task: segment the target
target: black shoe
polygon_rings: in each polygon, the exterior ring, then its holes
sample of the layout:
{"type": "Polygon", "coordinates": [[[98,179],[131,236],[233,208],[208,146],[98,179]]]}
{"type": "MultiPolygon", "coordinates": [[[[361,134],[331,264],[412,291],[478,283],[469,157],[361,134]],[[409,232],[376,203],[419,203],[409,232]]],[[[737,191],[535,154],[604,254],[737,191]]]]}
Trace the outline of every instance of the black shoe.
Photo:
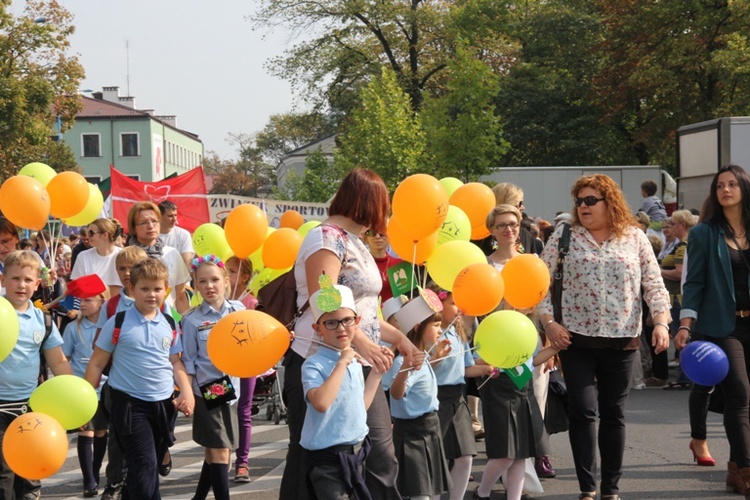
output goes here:
{"type": "Polygon", "coordinates": [[[119,483],[114,485],[107,485],[104,491],[101,496],[101,500],[120,500],[122,496],[122,490],[123,484],[119,483]]]}
{"type": "Polygon", "coordinates": [[[97,487],[92,489],[84,489],[83,493],[83,497],[86,498],[90,498],[97,497],[98,495],[98,491],[97,487]]]}
{"type": "Polygon", "coordinates": [[[169,461],[167,464],[163,464],[163,463],[159,465],[159,474],[164,477],[168,476],[170,473],[172,469],[172,465],[171,453],[170,455],[168,451],[167,453],[169,456],[169,461]]]}
{"type": "Polygon", "coordinates": [[[474,490],[472,497],[473,500],[490,500],[490,496],[483,497],[478,494],[478,486],[477,489],[474,490]]]}

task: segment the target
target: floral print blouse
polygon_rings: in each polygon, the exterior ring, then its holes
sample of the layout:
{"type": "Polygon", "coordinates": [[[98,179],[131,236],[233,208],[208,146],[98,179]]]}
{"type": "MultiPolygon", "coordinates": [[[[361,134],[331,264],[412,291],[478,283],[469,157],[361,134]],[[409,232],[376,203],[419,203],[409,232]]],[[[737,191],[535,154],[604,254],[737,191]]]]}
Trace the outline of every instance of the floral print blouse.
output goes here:
{"type": "MultiPolygon", "coordinates": [[[[588,230],[579,225],[572,225],[569,252],[565,258],[563,270],[562,323],[569,331],[587,336],[616,338],[637,337],[641,334],[642,318],[641,293],[653,316],[670,310],[669,296],[663,282],[659,265],[645,233],[635,227],[628,229],[625,235],[619,238],[612,236],[599,246],[588,230]]],[[[562,231],[562,224],[552,235],[541,256],[553,275],[557,266],[558,244],[562,231]]],[[[539,314],[552,315],[551,291],[536,308],[539,314]]]]}

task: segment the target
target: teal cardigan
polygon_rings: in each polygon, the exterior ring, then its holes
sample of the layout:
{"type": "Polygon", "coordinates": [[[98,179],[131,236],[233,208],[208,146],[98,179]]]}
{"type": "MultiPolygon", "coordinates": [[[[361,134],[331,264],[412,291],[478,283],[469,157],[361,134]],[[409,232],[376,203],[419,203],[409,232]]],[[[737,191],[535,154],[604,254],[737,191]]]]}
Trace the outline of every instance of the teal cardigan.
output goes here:
{"type": "Polygon", "coordinates": [[[690,230],[687,247],[688,260],[686,277],[683,287],[682,308],[679,318],[693,318],[695,321],[692,327],[694,332],[713,337],[726,337],[735,330],[736,312],[735,292],[729,250],[725,240],[725,231],[717,225],[703,222],[690,230]]]}

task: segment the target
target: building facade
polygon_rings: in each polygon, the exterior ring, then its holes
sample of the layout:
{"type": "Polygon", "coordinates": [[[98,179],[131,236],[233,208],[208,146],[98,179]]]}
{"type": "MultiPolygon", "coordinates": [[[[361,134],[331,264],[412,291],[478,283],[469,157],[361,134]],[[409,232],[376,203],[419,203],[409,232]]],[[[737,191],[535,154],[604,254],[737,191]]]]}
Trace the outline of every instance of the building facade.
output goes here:
{"type": "Polygon", "coordinates": [[[293,171],[296,175],[303,176],[305,170],[307,157],[319,149],[329,162],[333,162],[333,152],[336,146],[336,135],[332,135],[310,143],[286,154],[279,163],[276,168],[276,174],[277,186],[281,189],[283,187],[289,174],[293,171]]]}
{"type": "Polygon", "coordinates": [[[135,98],[120,96],[118,87],[104,87],[101,92],[93,92],[92,97],[82,96],[83,108],[76,116],[76,123],[61,136],[70,147],[87,180],[97,184],[110,176],[109,169],[110,165],[134,179],[150,182],[161,180],[173,174],[181,174],[203,164],[204,146],[197,134],[176,128],[176,116],[158,116],[150,109],[139,110],[135,107],[135,98]]]}

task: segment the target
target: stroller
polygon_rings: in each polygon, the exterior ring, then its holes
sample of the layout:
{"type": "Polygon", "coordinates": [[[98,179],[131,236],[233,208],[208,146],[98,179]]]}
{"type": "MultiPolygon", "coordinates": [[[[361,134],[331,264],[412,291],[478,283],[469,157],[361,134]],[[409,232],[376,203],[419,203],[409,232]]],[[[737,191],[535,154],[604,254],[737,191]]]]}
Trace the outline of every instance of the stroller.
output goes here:
{"type": "Polygon", "coordinates": [[[281,398],[281,383],[277,368],[272,368],[263,374],[257,377],[255,389],[253,396],[253,405],[252,414],[254,415],[260,412],[260,406],[266,404],[266,419],[269,420],[273,419],[274,423],[278,425],[283,417],[286,423],[287,415],[287,410],[281,398]]]}

